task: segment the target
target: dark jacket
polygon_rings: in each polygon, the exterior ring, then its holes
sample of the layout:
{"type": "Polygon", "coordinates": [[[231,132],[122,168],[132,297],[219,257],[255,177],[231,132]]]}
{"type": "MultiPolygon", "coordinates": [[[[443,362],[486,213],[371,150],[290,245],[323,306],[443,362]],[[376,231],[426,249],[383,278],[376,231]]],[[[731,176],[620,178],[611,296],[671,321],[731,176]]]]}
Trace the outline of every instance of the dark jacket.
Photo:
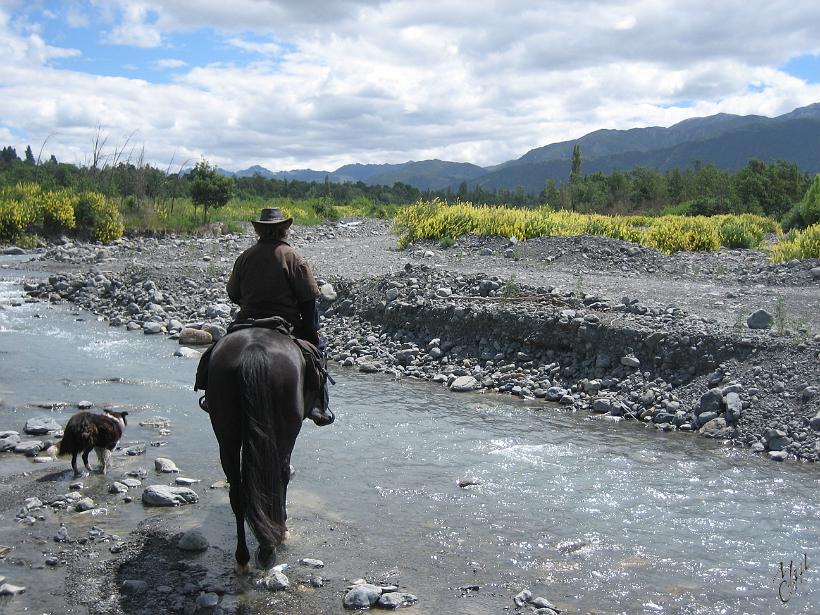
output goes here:
{"type": "Polygon", "coordinates": [[[287,241],[260,239],[255,245],[244,251],[236,260],[227,287],[227,292],[231,300],[241,306],[236,318],[260,318],[274,316],[281,316],[290,322],[298,334],[311,324],[302,322],[300,304],[314,301],[320,294],[313,274],[306,260],[287,241]]]}

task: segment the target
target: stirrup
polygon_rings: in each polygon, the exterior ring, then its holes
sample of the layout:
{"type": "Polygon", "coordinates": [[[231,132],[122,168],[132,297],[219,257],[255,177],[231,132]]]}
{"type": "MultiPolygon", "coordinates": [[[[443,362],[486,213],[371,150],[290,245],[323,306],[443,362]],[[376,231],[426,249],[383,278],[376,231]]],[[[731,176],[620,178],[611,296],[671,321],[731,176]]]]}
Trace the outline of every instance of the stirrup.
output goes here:
{"type": "Polygon", "coordinates": [[[203,395],[203,396],[199,398],[198,403],[200,408],[207,413],[209,412],[209,409],[207,400],[205,395],[203,395]]]}

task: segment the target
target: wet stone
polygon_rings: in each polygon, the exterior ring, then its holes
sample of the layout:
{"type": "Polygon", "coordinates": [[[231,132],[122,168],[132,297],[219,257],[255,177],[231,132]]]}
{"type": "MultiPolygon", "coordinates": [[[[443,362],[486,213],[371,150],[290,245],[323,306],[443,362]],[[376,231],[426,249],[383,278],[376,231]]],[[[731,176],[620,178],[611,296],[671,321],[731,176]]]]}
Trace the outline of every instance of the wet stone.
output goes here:
{"type": "Polygon", "coordinates": [[[390,609],[394,609],[415,604],[418,600],[416,596],[412,594],[401,592],[386,592],[380,596],[376,604],[378,607],[390,609]]]}
{"type": "Polygon", "coordinates": [[[369,608],[377,603],[382,594],[382,590],[380,587],[365,583],[355,586],[346,593],[343,599],[343,604],[345,608],[356,609],[360,609],[369,608]]]}
{"type": "Polygon", "coordinates": [[[186,551],[196,552],[208,550],[209,546],[209,542],[202,532],[196,529],[191,529],[184,532],[177,545],[179,549],[186,551]]]}

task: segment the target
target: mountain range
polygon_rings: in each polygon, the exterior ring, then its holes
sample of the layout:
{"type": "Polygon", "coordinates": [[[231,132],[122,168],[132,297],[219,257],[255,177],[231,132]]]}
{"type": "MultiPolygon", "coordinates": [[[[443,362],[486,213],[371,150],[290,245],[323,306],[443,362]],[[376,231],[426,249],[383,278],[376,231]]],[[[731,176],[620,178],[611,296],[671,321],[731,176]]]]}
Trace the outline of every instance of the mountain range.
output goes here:
{"type": "Polygon", "coordinates": [[[547,180],[564,181],[569,177],[572,152],[575,145],[580,145],[582,156],[582,173],[624,171],[639,167],[654,168],[661,172],[690,166],[696,161],[726,170],[735,170],[745,166],[752,158],[767,162],[783,160],[797,164],[803,172],[820,173],[820,102],[772,118],[756,115],[742,116],[724,113],[685,120],[669,127],[652,127],[623,130],[597,130],[574,140],[559,142],[532,149],[519,158],[489,167],[481,167],[473,164],[436,160],[413,161],[397,164],[348,164],[333,171],[295,170],[274,172],[258,165],[233,173],[219,169],[225,174],[240,177],[259,175],[268,178],[308,181],[361,182],[374,185],[390,185],[401,181],[422,190],[455,190],[464,181],[471,188],[478,186],[488,190],[521,188],[530,193],[541,192],[547,180]]]}

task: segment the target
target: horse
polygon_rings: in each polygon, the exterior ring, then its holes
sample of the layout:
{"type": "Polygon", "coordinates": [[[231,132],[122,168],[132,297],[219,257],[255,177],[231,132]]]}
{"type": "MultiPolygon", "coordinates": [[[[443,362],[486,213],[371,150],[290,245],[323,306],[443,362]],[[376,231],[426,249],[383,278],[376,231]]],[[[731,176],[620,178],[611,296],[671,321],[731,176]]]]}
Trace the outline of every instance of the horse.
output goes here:
{"type": "Polygon", "coordinates": [[[221,464],[230,486],[229,497],[236,522],[237,544],[235,554],[237,573],[248,573],[250,556],[246,542],[245,519],[257,539],[256,563],[262,569],[270,568],[276,561],[276,547],[284,541],[286,534],[286,496],[290,473],[290,457],[304,418],[312,407],[319,392],[305,386],[305,359],[301,351],[288,335],[276,330],[263,328],[248,328],[235,331],[220,339],[213,348],[208,369],[208,383],[205,396],[213,430],[219,445],[221,464]]]}

